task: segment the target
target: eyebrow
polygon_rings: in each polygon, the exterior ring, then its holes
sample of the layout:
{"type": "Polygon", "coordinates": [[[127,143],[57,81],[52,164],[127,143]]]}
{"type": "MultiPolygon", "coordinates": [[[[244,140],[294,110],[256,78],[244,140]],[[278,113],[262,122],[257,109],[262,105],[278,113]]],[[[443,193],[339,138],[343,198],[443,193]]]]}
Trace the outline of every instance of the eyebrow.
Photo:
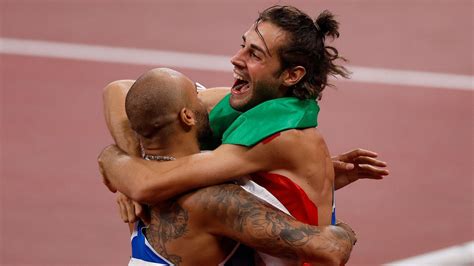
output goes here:
{"type": "MultiPolygon", "coordinates": [[[[267,56],[267,54],[270,58],[271,56],[271,55],[268,50],[268,47],[267,49],[264,39],[263,41],[263,37],[261,37],[261,38],[265,45],[266,51],[260,47],[254,44],[250,44],[250,46],[251,48],[260,52],[267,56]]],[[[242,37],[242,38],[244,42],[246,42],[246,38],[244,34],[242,37]]]]}

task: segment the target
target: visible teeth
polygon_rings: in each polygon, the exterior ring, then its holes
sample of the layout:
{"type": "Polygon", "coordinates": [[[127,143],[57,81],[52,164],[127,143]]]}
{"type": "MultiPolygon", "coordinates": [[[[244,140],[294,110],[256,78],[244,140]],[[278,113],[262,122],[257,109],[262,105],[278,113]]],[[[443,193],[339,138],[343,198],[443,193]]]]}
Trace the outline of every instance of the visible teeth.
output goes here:
{"type": "Polygon", "coordinates": [[[234,78],[239,80],[243,80],[245,79],[234,72],[233,75],[234,78]]]}

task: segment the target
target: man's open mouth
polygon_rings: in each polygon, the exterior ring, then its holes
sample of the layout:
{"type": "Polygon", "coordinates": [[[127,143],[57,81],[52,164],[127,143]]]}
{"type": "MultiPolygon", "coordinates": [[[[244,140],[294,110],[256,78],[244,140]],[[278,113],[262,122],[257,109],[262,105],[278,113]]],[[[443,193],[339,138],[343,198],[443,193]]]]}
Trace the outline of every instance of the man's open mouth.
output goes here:
{"type": "Polygon", "coordinates": [[[232,94],[242,94],[248,91],[250,87],[249,84],[249,82],[239,75],[235,73],[234,74],[235,81],[234,84],[231,90],[232,94]]]}

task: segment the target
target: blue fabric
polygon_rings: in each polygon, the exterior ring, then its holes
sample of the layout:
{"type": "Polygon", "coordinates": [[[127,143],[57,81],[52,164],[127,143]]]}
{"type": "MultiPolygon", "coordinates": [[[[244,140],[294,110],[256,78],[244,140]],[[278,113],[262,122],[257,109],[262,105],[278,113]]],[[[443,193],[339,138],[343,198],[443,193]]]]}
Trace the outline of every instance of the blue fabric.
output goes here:
{"type": "Polygon", "coordinates": [[[334,225],[336,224],[336,212],[335,195],[335,190],[333,186],[332,197],[333,195],[332,204],[332,209],[331,224],[334,225]]]}
{"type": "Polygon", "coordinates": [[[133,237],[132,242],[131,240],[132,250],[132,258],[140,259],[145,261],[157,263],[161,263],[167,265],[171,265],[171,264],[162,258],[156,255],[154,251],[148,247],[145,243],[145,236],[142,231],[144,224],[140,221],[139,221],[136,229],[137,235],[133,237]]]}

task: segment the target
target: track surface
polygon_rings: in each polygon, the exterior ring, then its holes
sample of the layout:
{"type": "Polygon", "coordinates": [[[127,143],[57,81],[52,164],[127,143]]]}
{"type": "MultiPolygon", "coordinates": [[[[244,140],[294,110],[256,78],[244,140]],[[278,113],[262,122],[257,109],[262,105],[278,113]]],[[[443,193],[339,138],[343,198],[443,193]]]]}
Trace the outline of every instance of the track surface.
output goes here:
{"type": "MultiPolygon", "coordinates": [[[[126,265],[130,253],[127,227],[119,219],[113,197],[101,183],[96,164],[96,158],[101,148],[112,142],[107,133],[101,109],[101,89],[112,80],[136,77],[153,66],[138,66],[0,54],[1,101],[0,264],[6,265],[126,265]]],[[[349,265],[376,265],[473,240],[473,222],[473,92],[390,85],[349,82],[337,82],[338,89],[328,89],[323,98],[320,126],[333,155],[358,146],[376,150],[390,165],[391,175],[383,181],[360,181],[337,193],[338,217],[347,221],[357,230],[359,239],[349,265]]],[[[221,1],[0,1],[1,33],[3,37],[142,48],[223,55],[232,55],[240,43],[240,37],[256,17],[258,11],[274,3],[270,1],[221,1]]],[[[344,1],[338,4],[325,0],[312,5],[307,1],[291,1],[294,5],[313,15],[328,8],[338,15],[342,25],[341,37],[335,44],[353,65],[473,75],[472,26],[473,4],[469,1],[419,1],[344,1]]],[[[229,73],[191,70],[179,69],[191,78],[209,86],[230,85],[233,77],[229,73]]]]}

